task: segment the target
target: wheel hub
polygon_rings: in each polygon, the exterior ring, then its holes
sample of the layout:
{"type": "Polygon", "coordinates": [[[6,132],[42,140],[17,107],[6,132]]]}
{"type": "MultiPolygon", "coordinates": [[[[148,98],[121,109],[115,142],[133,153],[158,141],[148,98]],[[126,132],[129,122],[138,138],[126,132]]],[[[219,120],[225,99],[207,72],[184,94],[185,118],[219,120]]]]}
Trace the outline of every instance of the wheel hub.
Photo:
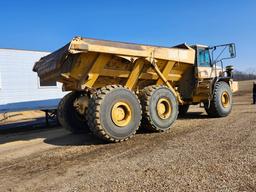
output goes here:
{"type": "Polygon", "coordinates": [[[221,102],[223,107],[226,108],[229,106],[230,100],[230,99],[229,95],[226,91],[222,93],[221,98],[221,102]]]}
{"type": "Polygon", "coordinates": [[[170,101],[166,98],[161,98],[157,103],[157,112],[158,116],[162,119],[166,119],[170,117],[172,110],[170,101]]]}
{"type": "Polygon", "coordinates": [[[111,116],[113,123],[119,127],[123,127],[128,125],[130,123],[131,119],[131,109],[129,105],[125,102],[117,102],[112,108],[111,116]]]}
{"type": "Polygon", "coordinates": [[[84,95],[82,96],[81,96],[75,100],[73,105],[78,113],[81,115],[84,115],[86,110],[88,106],[89,99],[88,96],[84,95]]]}

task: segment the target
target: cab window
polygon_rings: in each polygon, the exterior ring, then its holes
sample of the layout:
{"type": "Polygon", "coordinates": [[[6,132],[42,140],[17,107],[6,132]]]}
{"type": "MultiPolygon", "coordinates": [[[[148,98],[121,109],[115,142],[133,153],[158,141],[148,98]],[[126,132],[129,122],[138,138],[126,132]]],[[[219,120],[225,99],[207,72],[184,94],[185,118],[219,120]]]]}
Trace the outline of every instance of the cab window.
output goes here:
{"type": "Polygon", "coordinates": [[[211,66],[210,55],[209,50],[201,49],[199,49],[199,55],[198,53],[199,61],[199,66],[202,67],[209,67],[211,66]]]}

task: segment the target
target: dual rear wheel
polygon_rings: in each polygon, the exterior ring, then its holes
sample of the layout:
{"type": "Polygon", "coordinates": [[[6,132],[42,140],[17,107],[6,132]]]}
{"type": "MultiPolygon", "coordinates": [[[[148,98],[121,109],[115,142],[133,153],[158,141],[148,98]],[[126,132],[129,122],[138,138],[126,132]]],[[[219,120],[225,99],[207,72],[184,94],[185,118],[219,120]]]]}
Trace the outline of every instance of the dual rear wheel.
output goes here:
{"type": "Polygon", "coordinates": [[[152,131],[165,131],[169,129],[174,121],[176,120],[178,112],[178,107],[176,98],[172,92],[167,87],[161,86],[150,86],[145,88],[140,92],[139,97],[132,91],[120,85],[110,85],[98,89],[89,99],[89,103],[85,114],[79,114],[78,116],[74,116],[75,112],[74,105],[74,101],[79,97],[79,93],[73,92],[64,97],[60,103],[59,112],[60,118],[61,116],[60,124],[70,131],[74,133],[84,132],[90,130],[95,135],[100,138],[110,142],[118,142],[126,140],[132,137],[140,127],[142,117],[143,127],[144,127],[152,131]],[[82,121],[78,118],[82,116],[82,121]]]}

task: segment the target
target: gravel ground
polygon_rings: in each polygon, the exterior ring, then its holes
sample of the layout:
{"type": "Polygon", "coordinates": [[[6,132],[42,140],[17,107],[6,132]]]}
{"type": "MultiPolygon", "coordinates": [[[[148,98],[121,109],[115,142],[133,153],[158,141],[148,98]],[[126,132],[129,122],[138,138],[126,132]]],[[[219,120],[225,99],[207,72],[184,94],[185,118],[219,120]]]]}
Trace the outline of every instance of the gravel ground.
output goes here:
{"type": "Polygon", "coordinates": [[[107,144],[94,138],[90,134],[84,135],[72,135],[60,128],[12,134],[0,135],[0,191],[121,191],[256,191],[256,106],[251,104],[250,84],[243,81],[240,85],[241,91],[235,95],[233,111],[228,117],[216,119],[208,118],[202,108],[192,107],[187,117],[176,121],[172,129],[166,133],[140,133],[126,142],[114,144],[107,144]]]}

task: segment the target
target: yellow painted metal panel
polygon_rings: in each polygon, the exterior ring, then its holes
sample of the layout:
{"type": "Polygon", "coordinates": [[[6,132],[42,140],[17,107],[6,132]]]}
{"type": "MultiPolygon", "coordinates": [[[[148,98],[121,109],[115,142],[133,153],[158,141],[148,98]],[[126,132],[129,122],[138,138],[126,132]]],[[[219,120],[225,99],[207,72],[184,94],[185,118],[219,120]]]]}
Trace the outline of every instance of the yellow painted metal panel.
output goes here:
{"type": "Polygon", "coordinates": [[[175,48],[164,47],[145,45],[129,43],[101,40],[85,38],[77,37],[72,40],[70,44],[69,51],[70,53],[89,52],[93,52],[106,53],[118,55],[129,56],[148,58],[154,57],[154,59],[170,60],[174,61],[187,63],[194,64],[195,54],[195,50],[187,46],[184,48],[179,48],[175,47],[175,48]]]}
{"type": "MultiPolygon", "coordinates": [[[[162,73],[164,77],[165,76],[168,80],[168,75],[176,62],[172,61],[168,61],[162,73]]],[[[159,78],[156,84],[158,85],[163,84],[163,82],[161,78],[159,78]]]]}
{"type": "Polygon", "coordinates": [[[143,68],[144,62],[145,64],[145,61],[141,59],[140,59],[136,60],[136,61],[134,65],[134,67],[129,76],[129,78],[128,78],[125,86],[129,88],[129,89],[133,89],[133,88],[135,84],[139,78],[139,76],[143,68]]]}
{"type": "Polygon", "coordinates": [[[82,88],[89,87],[89,88],[93,87],[93,85],[101,73],[104,67],[110,60],[112,56],[108,54],[100,54],[93,65],[88,74],[88,78],[84,84],[83,83],[82,88]]]}

